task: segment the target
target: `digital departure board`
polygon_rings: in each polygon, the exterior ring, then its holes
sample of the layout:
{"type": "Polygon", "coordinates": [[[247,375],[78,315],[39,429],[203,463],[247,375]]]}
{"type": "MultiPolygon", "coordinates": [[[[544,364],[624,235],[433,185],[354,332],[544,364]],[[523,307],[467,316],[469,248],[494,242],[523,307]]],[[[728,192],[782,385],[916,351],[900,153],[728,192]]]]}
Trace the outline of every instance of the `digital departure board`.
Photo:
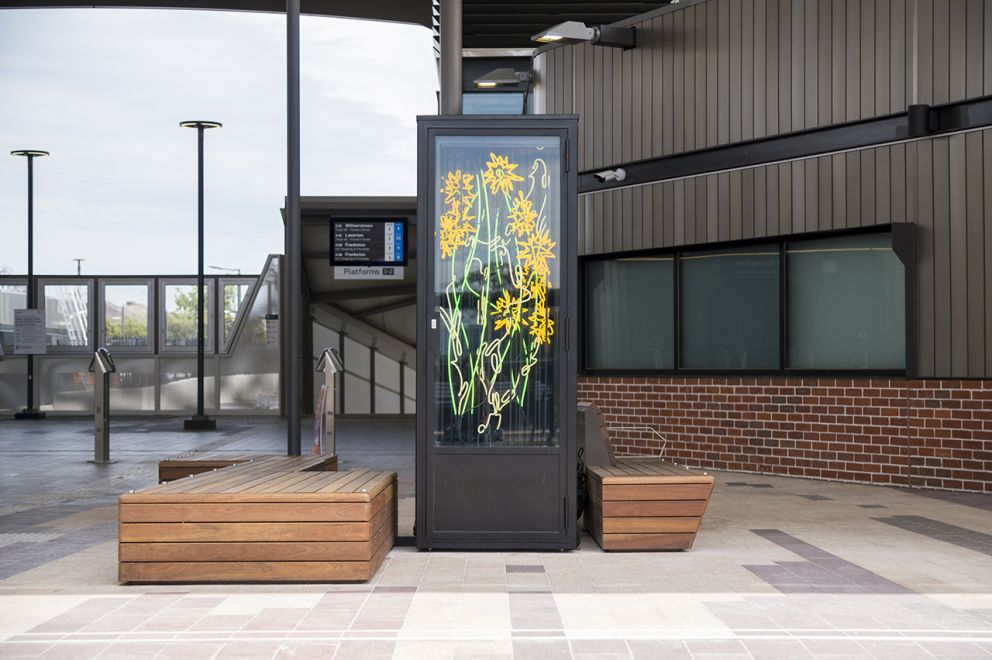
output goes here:
{"type": "Polygon", "coordinates": [[[406,266],[406,220],[385,218],[332,218],[330,236],[330,262],[332,266],[406,266]]]}

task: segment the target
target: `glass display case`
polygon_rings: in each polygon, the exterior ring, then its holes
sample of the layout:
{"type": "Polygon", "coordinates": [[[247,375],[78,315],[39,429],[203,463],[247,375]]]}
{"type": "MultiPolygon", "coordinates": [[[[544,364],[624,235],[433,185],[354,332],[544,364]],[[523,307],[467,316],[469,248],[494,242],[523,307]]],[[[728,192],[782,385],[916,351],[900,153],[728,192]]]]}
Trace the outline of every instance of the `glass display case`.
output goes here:
{"type": "Polygon", "coordinates": [[[421,547],[494,548],[574,548],[575,386],[574,324],[576,300],[576,203],[574,150],[576,119],[546,116],[521,118],[436,117],[420,119],[419,255],[418,296],[419,351],[418,416],[418,543],[421,547]]]}

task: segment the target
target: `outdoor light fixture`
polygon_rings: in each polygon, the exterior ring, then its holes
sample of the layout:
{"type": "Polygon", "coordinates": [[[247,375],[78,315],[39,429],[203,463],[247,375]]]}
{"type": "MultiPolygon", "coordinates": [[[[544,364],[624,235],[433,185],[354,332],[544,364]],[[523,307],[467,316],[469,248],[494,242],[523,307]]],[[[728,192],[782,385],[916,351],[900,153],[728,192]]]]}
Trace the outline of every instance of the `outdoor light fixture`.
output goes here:
{"type": "Polygon", "coordinates": [[[532,78],[530,71],[516,71],[511,68],[497,68],[474,80],[474,85],[478,88],[493,88],[501,86],[515,86],[530,82],[532,78]]]}
{"type": "Polygon", "coordinates": [[[635,47],[635,28],[622,28],[606,26],[598,26],[590,27],[578,21],[567,21],[546,30],[532,37],[532,41],[543,43],[574,43],[589,42],[596,45],[629,49],[635,47]]]}
{"type": "Polygon", "coordinates": [[[192,418],[184,420],[184,431],[211,431],[216,429],[216,421],[204,414],[204,346],[205,340],[204,261],[204,130],[223,127],[221,122],[198,120],[180,122],[181,127],[197,129],[198,135],[198,263],[197,286],[197,406],[196,413],[192,418]]]}
{"type": "MultiPolygon", "coordinates": [[[[37,309],[37,304],[34,277],[34,238],[33,215],[34,198],[33,177],[33,162],[35,158],[48,156],[49,152],[43,150],[29,149],[11,150],[11,156],[25,157],[27,161],[27,235],[28,242],[27,279],[27,309],[32,310],[37,309]]],[[[29,353],[27,357],[27,383],[26,408],[15,414],[15,419],[43,419],[46,415],[35,408],[34,395],[34,355],[29,353]]]]}
{"type": "Polygon", "coordinates": [[[622,168],[619,168],[611,170],[606,170],[598,172],[593,175],[596,180],[601,183],[612,182],[610,181],[623,182],[626,178],[626,171],[622,168]]]}

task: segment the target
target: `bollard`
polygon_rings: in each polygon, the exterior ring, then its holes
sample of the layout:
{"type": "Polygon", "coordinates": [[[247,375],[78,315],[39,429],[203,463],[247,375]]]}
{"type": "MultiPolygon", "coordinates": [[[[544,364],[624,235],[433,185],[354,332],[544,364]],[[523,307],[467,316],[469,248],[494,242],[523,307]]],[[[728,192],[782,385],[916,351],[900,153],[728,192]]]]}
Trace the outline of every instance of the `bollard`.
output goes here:
{"type": "Polygon", "coordinates": [[[110,460],[109,396],[110,392],[110,374],[115,372],[116,368],[112,357],[106,348],[98,348],[89,366],[89,372],[94,373],[94,419],[95,425],[94,448],[94,459],[88,462],[96,464],[108,464],[117,462],[110,460]]]}

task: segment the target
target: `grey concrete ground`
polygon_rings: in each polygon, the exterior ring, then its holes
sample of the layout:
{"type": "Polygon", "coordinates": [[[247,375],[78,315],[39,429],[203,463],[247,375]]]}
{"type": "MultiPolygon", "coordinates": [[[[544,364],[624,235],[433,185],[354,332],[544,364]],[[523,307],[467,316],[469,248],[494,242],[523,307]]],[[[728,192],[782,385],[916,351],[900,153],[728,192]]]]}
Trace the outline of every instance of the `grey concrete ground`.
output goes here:
{"type": "MultiPolygon", "coordinates": [[[[989,658],[992,653],[992,497],[922,492],[754,475],[718,473],[716,490],[694,549],[684,553],[603,554],[588,536],[573,553],[420,553],[409,547],[395,548],[374,581],[367,585],[205,585],[129,586],[116,583],[116,498],[120,493],[154,484],[157,460],[195,449],[238,453],[282,453],[286,440],[279,420],[222,418],[218,433],[183,434],[179,419],[119,419],[113,426],[113,466],[91,466],[92,441],[87,421],[0,422],[0,657],[243,658],[480,657],[567,658],[989,658]]],[[[401,533],[409,533],[413,512],[413,424],[408,421],[342,420],[339,427],[341,465],[396,469],[401,479],[401,533]]]]}

